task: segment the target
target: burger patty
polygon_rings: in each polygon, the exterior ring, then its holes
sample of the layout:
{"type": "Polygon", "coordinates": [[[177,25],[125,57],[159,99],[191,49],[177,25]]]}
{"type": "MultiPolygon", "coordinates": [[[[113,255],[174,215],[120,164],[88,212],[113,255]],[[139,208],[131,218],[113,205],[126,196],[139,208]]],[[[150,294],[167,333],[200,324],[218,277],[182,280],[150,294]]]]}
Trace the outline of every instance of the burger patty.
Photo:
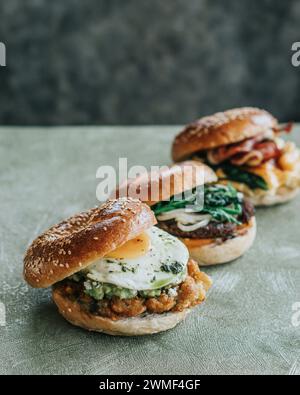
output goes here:
{"type": "Polygon", "coordinates": [[[252,217],[254,217],[255,213],[255,209],[252,203],[247,200],[244,200],[243,205],[243,210],[241,215],[238,219],[244,224],[245,224],[249,223],[252,217]]]}
{"type": "MultiPolygon", "coordinates": [[[[215,238],[230,239],[236,237],[239,225],[232,223],[224,223],[212,222],[206,226],[191,232],[185,232],[179,229],[175,220],[171,220],[167,221],[158,221],[158,225],[160,228],[177,237],[183,238],[198,239],[217,239],[215,238]]],[[[248,201],[244,201],[243,206],[243,210],[242,214],[237,219],[243,224],[249,223],[251,219],[254,215],[254,208],[252,204],[248,201]]]]}

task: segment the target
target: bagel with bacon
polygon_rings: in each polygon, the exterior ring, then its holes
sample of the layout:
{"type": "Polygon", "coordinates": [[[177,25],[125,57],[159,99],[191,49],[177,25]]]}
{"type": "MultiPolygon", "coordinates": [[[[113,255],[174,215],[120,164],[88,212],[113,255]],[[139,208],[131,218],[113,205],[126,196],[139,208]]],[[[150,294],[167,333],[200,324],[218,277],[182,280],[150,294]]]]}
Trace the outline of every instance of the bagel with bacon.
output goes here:
{"type": "Polygon", "coordinates": [[[185,161],[169,167],[164,167],[159,171],[144,173],[134,179],[125,181],[117,191],[117,196],[137,196],[151,207],[158,222],[158,227],[174,236],[179,237],[189,249],[190,255],[201,266],[220,264],[232,261],[242,256],[252,245],[256,236],[256,223],[253,205],[244,199],[243,194],[239,192],[231,185],[224,185],[217,183],[217,176],[213,170],[199,161],[185,161]]]}
{"type": "Polygon", "coordinates": [[[126,198],[115,200],[111,200],[102,206],[77,215],[53,227],[37,238],[29,248],[24,259],[24,278],[33,287],[42,289],[53,285],[53,299],[64,318],[73,324],[88,330],[126,336],[151,334],[171,329],[184,319],[193,307],[204,302],[207,290],[211,287],[211,279],[199,270],[198,265],[189,258],[188,249],[180,240],[155,227],[156,219],[149,207],[138,200],[126,198]]]}
{"type": "Polygon", "coordinates": [[[174,140],[172,151],[173,160],[177,162],[190,158],[201,161],[213,167],[222,183],[230,183],[238,190],[244,193],[247,198],[255,205],[273,205],[291,200],[297,195],[300,185],[300,152],[294,143],[283,140],[280,136],[281,132],[291,132],[291,125],[281,128],[277,120],[267,111],[255,108],[237,108],[202,118],[187,126],[174,140]]]}

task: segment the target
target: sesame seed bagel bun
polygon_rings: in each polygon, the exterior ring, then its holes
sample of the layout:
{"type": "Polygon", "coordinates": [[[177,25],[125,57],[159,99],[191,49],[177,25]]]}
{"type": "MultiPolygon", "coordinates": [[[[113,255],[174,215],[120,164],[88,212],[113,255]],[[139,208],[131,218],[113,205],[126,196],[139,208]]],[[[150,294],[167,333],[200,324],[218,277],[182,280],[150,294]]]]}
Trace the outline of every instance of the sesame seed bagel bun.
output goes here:
{"type": "Polygon", "coordinates": [[[168,201],[171,197],[193,189],[204,184],[212,183],[217,181],[217,177],[214,171],[206,165],[200,162],[190,160],[173,165],[169,167],[167,166],[161,168],[158,172],[144,173],[135,179],[125,181],[116,192],[118,196],[126,196],[137,197],[137,193],[140,200],[151,206],[161,201],[168,201]]]}
{"type": "Polygon", "coordinates": [[[131,336],[148,335],[157,333],[168,330],[174,327],[179,323],[184,320],[187,315],[190,311],[190,309],[186,309],[181,312],[173,312],[161,314],[151,314],[141,317],[133,317],[114,321],[110,319],[90,314],[82,309],[79,303],[72,301],[60,293],[59,290],[54,288],[53,293],[53,299],[58,307],[59,311],[64,318],[72,324],[87,330],[99,332],[117,336],[131,336]]]}
{"type": "Polygon", "coordinates": [[[255,216],[253,217],[247,226],[242,228],[242,229],[237,237],[224,241],[216,240],[201,240],[181,239],[187,246],[190,253],[190,257],[198,262],[199,266],[207,266],[227,263],[235,260],[242,256],[245,252],[249,250],[255,241],[257,229],[255,216]]]}
{"type": "Polygon", "coordinates": [[[190,157],[194,154],[201,151],[213,149],[225,145],[236,143],[255,136],[268,130],[278,128],[278,122],[269,112],[257,108],[245,107],[230,110],[202,118],[185,127],[185,129],[175,138],[172,149],[172,156],[174,161],[177,162],[190,157]]]}
{"type": "Polygon", "coordinates": [[[66,278],[90,265],[94,261],[101,258],[156,224],[156,219],[150,208],[139,201],[129,198],[110,200],[102,206],[74,216],[51,228],[35,240],[29,248],[24,259],[24,278],[32,287],[41,288],[46,288],[66,278]]]}

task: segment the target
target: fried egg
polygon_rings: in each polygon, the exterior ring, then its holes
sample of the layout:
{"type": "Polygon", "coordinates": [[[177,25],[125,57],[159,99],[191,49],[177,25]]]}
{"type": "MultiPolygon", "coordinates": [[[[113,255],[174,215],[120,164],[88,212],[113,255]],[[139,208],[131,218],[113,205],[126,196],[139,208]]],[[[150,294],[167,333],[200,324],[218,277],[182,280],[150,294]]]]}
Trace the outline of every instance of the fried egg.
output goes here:
{"type": "Polygon", "coordinates": [[[189,258],[189,253],[187,248],[179,239],[156,227],[152,227],[141,236],[125,244],[105,257],[95,262],[85,270],[85,274],[90,280],[99,282],[112,284],[121,287],[139,291],[144,290],[152,290],[181,283],[185,278],[187,274],[187,265],[189,258]]]}

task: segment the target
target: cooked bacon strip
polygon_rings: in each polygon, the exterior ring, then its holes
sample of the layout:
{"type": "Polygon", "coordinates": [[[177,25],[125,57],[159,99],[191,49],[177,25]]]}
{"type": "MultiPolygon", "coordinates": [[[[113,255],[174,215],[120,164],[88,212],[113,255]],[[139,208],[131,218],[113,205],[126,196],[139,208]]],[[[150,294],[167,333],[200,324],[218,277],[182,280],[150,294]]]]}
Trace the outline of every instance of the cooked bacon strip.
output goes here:
{"type": "Polygon", "coordinates": [[[294,127],[294,122],[288,122],[287,124],[280,127],[276,130],[275,131],[275,132],[280,134],[280,133],[284,132],[285,133],[289,133],[287,134],[291,133],[294,127]]]}
{"type": "Polygon", "coordinates": [[[210,163],[216,165],[230,159],[235,156],[239,154],[247,154],[252,151],[257,143],[265,139],[265,134],[261,134],[256,137],[244,140],[244,141],[226,146],[222,146],[214,150],[208,151],[207,157],[210,163]]]}
{"type": "Polygon", "coordinates": [[[254,147],[253,151],[245,154],[238,155],[230,159],[233,165],[241,166],[246,165],[252,167],[256,167],[263,163],[272,159],[280,158],[281,152],[274,141],[264,141],[266,142],[257,143],[254,147]]]}
{"type": "Polygon", "coordinates": [[[262,162],[264,159],[263,155],[260,151],[256,150],[254,150],[248,153],[245,153],[235,156],[231,159],[231,163],[234,165],[241,166],[245,165],[253,167],[259,166],[262,162]]]}
{"type": "Polygon", "coordinates": [[[273,141],[266,141],[264,142],[263,142],[256,144],[254,148],[258,151],[262,153],[263,157],[263,161],[267,161],[271,159],[275,159],[281,156],[281,151],[278,147],[276,143],[273,141]]]}
{"type": "Polygon", "coordinates": [[[207,158],[210,163],[214,165],[217,165],[228,160],[234,165],[240,166],[245,165],[253,167],[259,166],[262,163],[271,159],[275,159],[279,157],[281,152],[274,141],[270,139],[266,139],[266,135],[262,134],[253,138],[245,140],[239,143],[229,145],[220,147],[207,153],[207,158]]]}

